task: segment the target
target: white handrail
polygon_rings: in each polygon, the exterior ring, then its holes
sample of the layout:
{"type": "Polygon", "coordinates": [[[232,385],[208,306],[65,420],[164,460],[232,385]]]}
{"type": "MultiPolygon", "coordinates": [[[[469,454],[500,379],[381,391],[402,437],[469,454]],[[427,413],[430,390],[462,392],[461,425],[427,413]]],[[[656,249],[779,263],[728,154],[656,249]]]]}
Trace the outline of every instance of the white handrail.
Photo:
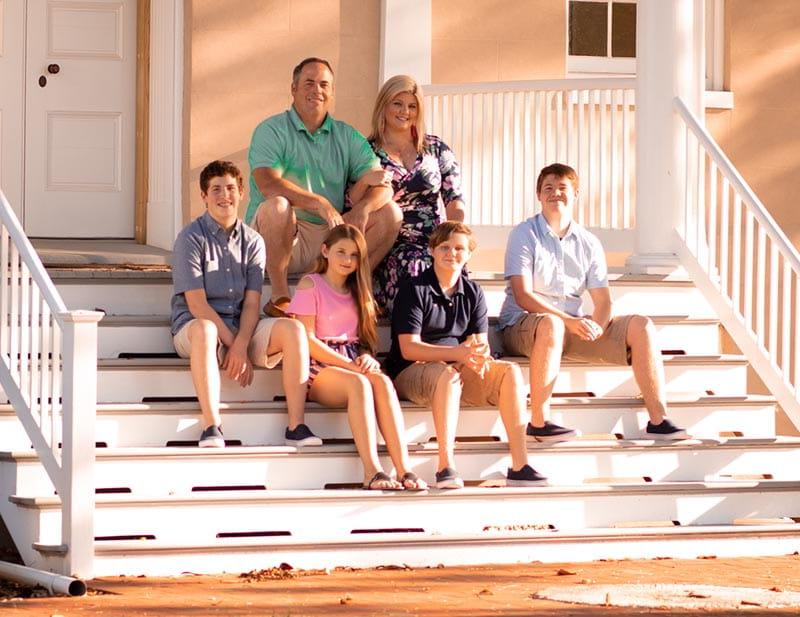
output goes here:
{"type": "Polygon", "coordinates": [[[795,270],[800,271],[800,254],[751,188],[711,136],[699,122],[680,98],[676,98],[674,102],[676,109],[694,135],[723,174],[728,180],[736,193],[751,206],[752,213],[757,220],[780,245],[780,249],[785,252],[795,270]]]}
{"type": "Polygon", "coordinates": [[[94,557],[93,523],[94,505],[94,463],[97,362],[97,323],[104,314],[94,311],[69,311],[23,230],[5,195],[0,190],[0,388],[12,406],[61,500],[62,542],[68,548],[62,565],[65,573],[91,577],[94,557]]]}
{"type": "Polygon", "coordinates": [[[636,84],[636,78],[577,78],[573,79],[527,80],[441,84],[432,84],[424,85],[422,89],[425,95],[459,94],[499,92],[522,92],[536,90],[551,90],[555,91],[580,90],[599,90],[634,89],[636,84]]]}
{"type": "Polygon", "coordinates": [[[718,315],[721,322],[790,419],[800,427],[800,255],[758,198],[701,123],[680,99],[676,97],[673,107],[685,126],[685,179],[684,220],[678,233],[677,251],[683,264],[718,315]]]}

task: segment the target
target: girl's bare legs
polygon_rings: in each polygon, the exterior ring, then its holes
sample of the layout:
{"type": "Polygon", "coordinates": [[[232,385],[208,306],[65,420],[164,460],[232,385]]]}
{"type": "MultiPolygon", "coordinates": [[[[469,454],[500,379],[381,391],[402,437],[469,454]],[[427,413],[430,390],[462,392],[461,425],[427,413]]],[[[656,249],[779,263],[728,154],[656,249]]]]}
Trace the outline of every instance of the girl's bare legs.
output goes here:
{"type": "MultiPolygon", "coordinates": [[[[404,424],[402,412],[396,392],[390,378],[382,373],[371,373],[366,375],[372,388],[378,427],[384,438],[389,455],[395,467],[397,478],[402,481],[403,476],[411,470],[407,447],[404,438],[404,424]]],[[[428,486],[422,479],[415,480],[408,479],[404,484],[407,489],[422,489],[428,486]]]]}
{"type": "MultiPolygon", "coordinates": [[[[383,471],[377,453],[377,442],[373,395],[371,385],[366,376],[340,368],[328,366],[322,369],[314,380],[309,390],[309,398],[326,406],[336,407],[346,405],[349,423],[356,447],[364,468],[364,485],[368,484],[377,473],[383,471]]],[[[400,484],[392,480],[375,482],[370,488],[379,489],[393,489],[400,488],[400,484]]]]}

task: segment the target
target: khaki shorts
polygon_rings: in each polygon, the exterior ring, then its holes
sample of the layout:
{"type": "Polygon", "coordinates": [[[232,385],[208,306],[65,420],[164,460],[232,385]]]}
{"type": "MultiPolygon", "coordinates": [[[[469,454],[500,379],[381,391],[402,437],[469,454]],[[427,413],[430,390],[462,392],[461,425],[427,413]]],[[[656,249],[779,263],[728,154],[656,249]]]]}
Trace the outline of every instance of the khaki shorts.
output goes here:
{"type": "MultiPolygon", "coordinates": [[[[322,242],[330,229],[326,224],[319,224],[297,219],[291,255],[288,270],[290,274],[307,273],[312,269],[315,259],[319,253],[322,242]]],[[[263,236],[265,235],[258,225],[258,216],[254,216],[251,226],[263,236]]]]}
{"type": "MultiPolygon", "coordinates": [[[[277,319],[269,318],[261,318],[257,325],[248,347],[248,355],[251,362],[254,366],[273,368],[282,360],[282,351],[268,356],[267,352],[272,328],[277,319]]],[[[190,358],[191,347],[189,336],[189,329],[194,319],[185,324],[173,337],[173,344],[179,356],[185,358],[190,358]]],[[[227,348],[218,340],[217,356],[221,366],[227,348]]]]}
{"type": "MultiPolygon", "coordinates": [[[[627,345],[627,330],[632,314],[613,318],[601,336],[593,341],[586,341],[566,330],[562,357],[571,360],[580,360],[599,364],[614,365],[630,365],[630,349],[627,345]]],[[[540,321],[544,318],[546,314],[530,313],[522,317],[513,325],[502,330],[503,342],[506,354],[530,357],[530,353],[533,346],[535,331],[540,321]]]]}
{"type": "Polygon", "coordinates": [[[444,371],[450,366],[460,372],[462,384],[461,403],[471,406],[497,405],[499,398],[501,385],[508,372],[516,366],[513,362],[503,361],[491,361],[483,377],[461,364],[449,364],[442,362],[417,362],[403,370],[395,379],[394,383],[398,396],[422,406],[429,406],[431,402],[437,382],[444,371]]]}

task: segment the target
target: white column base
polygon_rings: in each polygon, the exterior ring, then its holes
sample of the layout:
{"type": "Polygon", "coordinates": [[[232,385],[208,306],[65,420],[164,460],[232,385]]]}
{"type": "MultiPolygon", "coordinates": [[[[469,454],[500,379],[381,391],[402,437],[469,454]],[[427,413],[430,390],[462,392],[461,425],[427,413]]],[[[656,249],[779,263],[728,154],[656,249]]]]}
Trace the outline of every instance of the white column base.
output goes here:
{"type": "Polygon", "coordinates": [[[631,274],[675,275],[686,275],[686,271],[681,264],[679,257],[673,253],[646,253],[642,254],[633,254],[626,259],[625,264],[625,272],[631,274]]]}

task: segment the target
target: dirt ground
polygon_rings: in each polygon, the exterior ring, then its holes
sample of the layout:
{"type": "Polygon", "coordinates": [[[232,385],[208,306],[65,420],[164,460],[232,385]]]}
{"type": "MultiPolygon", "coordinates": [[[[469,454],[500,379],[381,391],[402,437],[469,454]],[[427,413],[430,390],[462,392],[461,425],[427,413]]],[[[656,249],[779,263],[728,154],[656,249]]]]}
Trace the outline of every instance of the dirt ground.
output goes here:
{"type": "Polygon", "coordinates": [[[760,615],[800,615],[800,609],[770,611],[749,605],[734,611],[649,610],[583,606],[532,599],[531,595],[546,586],[615,583],[696,583],[800,591],[800,555],[791,557],[681,560],[613,561],[573,564],[568,563],[421,569],[336,570],[330,573],[305,573],[278,569],[238,576],[187,576],[176,578],[109,578],[90,581],[91,594],[82,598],[0,598],[0,616],[11,617],[16,615],[53,617],[90,616],[198,616],[205,615],[290,617],[332,615],[365,616],[373,615],[443,617],[558,615],[565,616],[657,614],[760,615]]]}

